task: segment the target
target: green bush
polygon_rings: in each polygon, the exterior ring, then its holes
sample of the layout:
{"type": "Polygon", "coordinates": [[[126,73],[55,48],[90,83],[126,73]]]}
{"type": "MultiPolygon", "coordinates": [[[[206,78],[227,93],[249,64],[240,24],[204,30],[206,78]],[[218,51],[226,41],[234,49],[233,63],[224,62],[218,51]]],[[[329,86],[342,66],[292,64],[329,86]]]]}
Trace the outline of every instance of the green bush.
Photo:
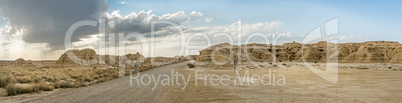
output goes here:
{"type": "Polygon", "coordinates": [[[0,87],[6,87],[10,82],[11,84],[11,78],[9,77],[0,77],[0,87]]]}

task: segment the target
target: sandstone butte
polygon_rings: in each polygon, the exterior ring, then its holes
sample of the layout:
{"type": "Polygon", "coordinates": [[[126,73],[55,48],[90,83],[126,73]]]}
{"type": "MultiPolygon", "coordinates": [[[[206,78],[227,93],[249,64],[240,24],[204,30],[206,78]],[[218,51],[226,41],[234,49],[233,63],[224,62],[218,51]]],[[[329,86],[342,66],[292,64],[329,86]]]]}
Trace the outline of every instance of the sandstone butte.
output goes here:
{"type": "Polygon", "coordinates": [[[219,65],[226,66],[233,65],[233,59],[244,64],[252,62],[274,62],[272,61],[281,62],[313,62],[317,63],[322,62],[355,63],[387,63],[398,64],[402,63],[402,46],[399,42],[385,41],[370,41],[362,43],[341,43],[337,44],[322,41],[312,44],[286,43],[282,45],[260,44],[248,44],[237,46],[239,45],[231,45],[227,43],[220,44],[214,45],[205,49],[201,51],[199,55],[196,59],[197,66],[215,66],[219,65]]]}
{"type": "MultiPolygon", "coordinates": [[[[402,63],[402,44],[390,41],[370,41],[362,43],[341,43],[337,44],[321,41],[313,44],[287,43],[282,45],[260,44],[248,44],[237,46],[239,45],[231,45],[227,43],[214,45],[203,50],[201,50],[199,55],[190,55],[186,57],[182,56],[172,57],[145,57],[139,53],[131,54],[127,54],[123,56],[103,55],[99,55],[92,49],[87,49],[77,50],[79,49],[69,50],[79,59],[73,60],[67,56],[67,52],[61,55],[52,67],[64,67],[87,66],[95,67],[98,66],[111,66],[115,67],[119,65],[119,63],[125,63],[129,65],[135,64],[136,62],[142,65],[151,65],[151,60],[158,62],[165,62],[177,60],[195,59],[197,66],[214,66],[218,65],[229,66],[233,65],[233,58],[238,62],[242,62],[242,64],[246,64],[250,62],[270,62],[274,61],[279,62],[313,62],[317,63],[322,62],[331,62],[335,61],[341,63],[385,63],[398,64],[402,63]],[[234,51],[232,55],[230,51],[234,51]],[[125,58],[129,60],[123,61],[125,58]],[[337,52],[332,52],[338,49],[337,52]],[[214,64],[219,63],[221,64],[214,64]]],[[[16,67],[31,67],[35,66],[31,61],[20,58],[9,64],[7,66],[16,67]]]]}
{"type": "Polygon", "coordinates": [[[149,57],[147,58],[137,52],[136,54],[130,54],[130,53],[123,56],[107,55],[99,55],[92,49],[81,49],[83,50],[73,49],[75,50],[70,50],[61,55],[58,60],[57,60],[53,66],[54,67],[72,67],[83,66],[100,67],[109,66],[113,67],[117,67],[121,64],[125,64],[128,66],[132,66],[137,63],[138,65],[142,65],[146,66],[151,65],[153,66],[158,65],[169,64],[168,62],[182,61],[186,59],[184,56],[168,57],[149,57]],[[70,51],[79,59],[73,59],[69,57],[68,58],[67,52],[68,52],[70,51]],[[152,60],[159,63],[157,63],[151,64],[152,60]]]}

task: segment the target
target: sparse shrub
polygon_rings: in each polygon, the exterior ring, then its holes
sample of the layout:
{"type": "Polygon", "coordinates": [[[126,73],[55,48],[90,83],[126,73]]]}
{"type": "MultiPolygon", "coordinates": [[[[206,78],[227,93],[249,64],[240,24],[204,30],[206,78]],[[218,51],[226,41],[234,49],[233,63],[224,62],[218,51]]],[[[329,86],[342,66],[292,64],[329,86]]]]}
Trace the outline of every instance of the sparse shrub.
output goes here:
{"type": "Polygon", "coordinates": [[[18,87],[14,85],[8,85],[6,88],[7,92],[9,96],[16,95],[20,92],[18,87]]]}
{"type": "Polygon", "coordinates": [[[82,76],[78,74],[75,74],[71,75],[71,78],[77,79],[78,78],[82,77],[82,76]]]}
{"type": "Polygon", "coordinates": [[[75,87],[75,85],[69,82],[65,81],[61,82],[58,84],[59,89],[60,88],[71,88],[75,87]]]}
{"type": "Polygon", "coordinates": [[[85,76],[84,79],[85,82],[90,82],[94,80],[88,76],[85,76]]]}
{"type": "Polygon", "coordinates": [[[103,78],[102,78],[97,81],[97,82],[102,83],[100,82],[104,82],[107,81],[103,78]]]}
{"type": "Polygon", "coordinates": [[[117,74],[115,74],[111,77],[114,79],[119,78],[119,75],[117,74]]]}
{"type": "Polygon", "coordinates": [[[102,82],[100,78],[99,80],[95,80],[95,82],[93,83],[97,84],[102,82]]]}
{"type": "Polygon", "coordinates": [[[42,78],[34,78],[32,81],[35,83],[40,83],[42,80],[42,78]]]}
{"type": "Polygon", "coordinates": [[[186,65],[190,67],[188,68],[194,68],[196,66],[193,64],[189,63],[186,65]]]}
{"type": "Polygon", "coordinates": [[[84,83],[79,83],[79,86],[82,87],[86,87],[90,85],[90,83],[88,82],[82,82],[84,83]]]}
{"type": "Polygon", "coordinates": [[[10,84],[12,85],[8,85],[6,88],[7,92],[9,96],[20,94],[26,93],[30,93],[39,91],[39,90],[38,86],[31,84],[10,84]]]}
{"type": "MultiPolygon", "coordinates": [[[[118,69],[102,69],[98,68],[94,69],[49,69],[31,68],[22,67],[20,68],[0,68],[0,87],[5,88],[10,95],[15,95],[23,93],[29,93],[43,90],[44,91],[50,91],[56,88],[71,88],[87,86],[91,84],[99,83],[107,81],[114,79],[119,78],[119,73],[118,69]],[[31,82],[33,84],[27,84],[31,82]]],[[[150,67],[141,67],[148,69],[150,67]]]]}
{"type": "Polygon", "coordinates": [[[31,78],[27,76],[24,76],[20,77],[16,77],[17,81],[20,83],[30,83],[34,81],[32,80],[31,79],[31,78]]]}
{"type": "Polygon", "coordinates": [[[11,84],[11,80],[12,81],[10,77],[0,77],[0,87],[6,87],[10,82],[11,84]]]}
{"type": "Polygon", "coordinates": [[[55,80],[55,78],[51,76],[43,76],[43,78],[47,81],[51,82],[55,80]]]}
{"type": "Polygon", "coordinates": [[[55,88],[53,86],[49,86],[44,82],[40,82],[38,85],[39,90],[47,91],[51,91],[55,88]]]}
{"type": "Polygon", "coordinates": [[[370,69],[366,66],[358,66],[360,67],[356,67],[356,69],[370,69]]]}
{"type": "Polygon", "coordinates": [[[91,78],[92,77],[94,79],[99,79],[100,78],[98,74],[92,74],[91,78]]]}

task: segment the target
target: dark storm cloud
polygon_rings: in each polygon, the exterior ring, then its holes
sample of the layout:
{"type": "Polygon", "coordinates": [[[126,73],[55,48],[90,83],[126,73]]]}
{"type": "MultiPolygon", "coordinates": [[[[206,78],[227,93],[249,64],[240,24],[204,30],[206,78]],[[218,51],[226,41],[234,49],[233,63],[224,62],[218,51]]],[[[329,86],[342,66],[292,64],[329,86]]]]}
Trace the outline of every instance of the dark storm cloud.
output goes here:
{"type": "Polygon", "coordinates": [[[155,22],[154,26],[155,36],[163,36],[175,34],[179,34],[178,30],[172,25],[175,25],[182,30],[186,30],[186,27],[181,26],[182,23],[194,20],[196,20],[202,17],[202,13],[193,11],[190,15],[187,15],[184,11],[180,11],[172,14],[166,14],[161,16],[157,16],[154,14],[150,14],[152,13],[151,9],[150,11],[141,11],[137,13],[132,13],[128,15],[122,16],[119,13],[119,11],[115,11],[110,14],[106,14],[107,20],[108,22],[112,21],[115,23],[115,27],[113,29],[109,29],[110,31],[108,32],[119,33],[123,33],[128,34],[133,32],[137,32],[149,37],[152,29],[152,21],[157,21],[170,22],[168,23],[157,23],[155,22]]]}
{"type": "MultiPolygon", "coordinates": [[[[84,20],[90,20],[97,21],[101,18],[105,18],[107,23],[111,21],[115,22],[115,27],[113,28],[106,27],[106,33],[124,33],[126,34],[136,32],[143,34],[150,34],[151,30],[151,21],[171,21],[179,25],[185,22],[201,18],[203,13],[193,11],[190,15],[186,15],[184,11],[180,11],[176,13],[159,16],[152,14],[152,11],[141,11],[137,13],[133,12],[133,13],[122,17],[117,11],[110,13],[112,14],[107,13],[108,5],[106,0],[0,0],[0,15],[4,17],[9,22],[7,26],[10,31],[2,33],[5,35],[15,35],[22,32],[23,40],[27,43],[47,43],[53,49],[64,49],[64,40],[67,30],[75,23],[84,20]]],[[[98,27],[90,26],[83,26],[75,30],[71,40],[72,42],[76,42],[91,35],[99,33],[98,31],[98,27]]],[[[163,28],[171,27],[171,25],[165,24],[157,24],[155,27],[155,31],[160,31],[167,30],[163,28]]],[[[158,34],[161,35],[171,35],[169,34],[158,34]]],[[[147,38],[150,35],[146,35],[147,38]]]]}
{"type": "MultiPolygon", "coordinates": [[[[69,27],[73,24],[79,21],[84,20],[97,20],[100,16],[104,15],[108,7],[105,0],[0,0],[0,15],[6,18],[11,28],[9,32],[4,34],[14,35],[18,31],[23,30],[23,40],[27,43],[48,43],[52,47],[57,46],[55,47],[63,46],[64,42],[64,37],[69,27]]],[[[93,31],[85,31],[84,30],[77,32],[73,38],[72,36],[72,41],[78,41],[80,37],[84,37],[89,34],[84,34],[93,31]]]]}

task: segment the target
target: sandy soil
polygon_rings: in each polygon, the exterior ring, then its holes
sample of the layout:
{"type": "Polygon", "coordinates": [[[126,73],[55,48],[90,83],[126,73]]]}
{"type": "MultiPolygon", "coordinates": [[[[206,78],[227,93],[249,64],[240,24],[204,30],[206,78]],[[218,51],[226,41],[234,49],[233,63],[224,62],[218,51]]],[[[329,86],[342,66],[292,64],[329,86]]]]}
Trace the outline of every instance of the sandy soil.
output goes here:
{"type": "MultiPolygon", "coordinates": [[[[249,69],[250,75],[255,74],[268,74],[270,69],[276,71],[275,75],[282,74],[286,77],[286,86],[260,85],[259,86],[235,85],[234,86],[232,81],[229,86],[213,86],[208,81],[206,85],[190,85],[187,89],[183,90],[177,86],[173,90],[163,95],[169,95],[169,101],[172,102],[249,102],[311,102],[315,101],[338,102],[400,102],[402,99],[402,71],[371,70],[351,69],[339,69],[339,82],[335,84],[330,83],[312,73],[309,69],[293,66],[288,67],[280,67],[274,68],[270,67],[266,67],[254,69],[249,69]]],[[[233,70],[212,70],[209,68],[198,68],[198,70],[204,70],[205,75],[206,74],[230,75],[233,80],[233,70]]],[[[181,72],[187,74],[194,74],[195,69],[181,69],[181,72]]],[[[243,76],[244,70],[240,70],[240,76],[243,76]]],[[[192,84],[194,84],[195,80],[191,80],[192,84]]],[[[197,81],[201,84],[204,81],[197,81]]]]}
{"type": "MultiPolygon", "coordinates": [[[[154,84],[143,86],[129,86],[129,77],[126,77],[86,87],[61,90],[57,90],[50,92],[45,92],[7,97],[0,97],[0,101],[5,102],[98,102],[188,102],[277,102],[360,102],[398,102],[402,101],[402,71],[388,70],[356,69],[339,69],[339,82],[335,84],[330,83],[312,73],[309,69],[295,65],[274,67],[260,67],[253,69],[248,69],[250,75],[257,74],[261,75],[268,74],[270,69],[276,71],[274,74],[284,76],[286,81],[284,85],[234,85],[233,78],[234,70],[214,70],[210,68],[189,68],[186,66],[187,62],[175,64],[159,67],[143,72],[145,74],[166,74],[170,75],[172,69],[186,77],[190,75],[188,86],[184,88],[184,85],[157,86],[153,91],[154,84]],[[204,74],[228,75],[230,80],[226,81],[227,85],[213,85],[208,81],[206,82],[202,79],[197,79],[197,85],[195,85],[196,81],[194,76],[197,69],[197,77],[205,76],[204,74]]],[[[240,76],[243,76],[247,69],[239,69],[240,76]]],[[[177,83],[184,83],[183,79],[178,79],[177,83]]],[[[220,82],[214,81],[214,84],[220,82]]],[[[268,78],[263,79],[268,81],[268,78]]]]}

